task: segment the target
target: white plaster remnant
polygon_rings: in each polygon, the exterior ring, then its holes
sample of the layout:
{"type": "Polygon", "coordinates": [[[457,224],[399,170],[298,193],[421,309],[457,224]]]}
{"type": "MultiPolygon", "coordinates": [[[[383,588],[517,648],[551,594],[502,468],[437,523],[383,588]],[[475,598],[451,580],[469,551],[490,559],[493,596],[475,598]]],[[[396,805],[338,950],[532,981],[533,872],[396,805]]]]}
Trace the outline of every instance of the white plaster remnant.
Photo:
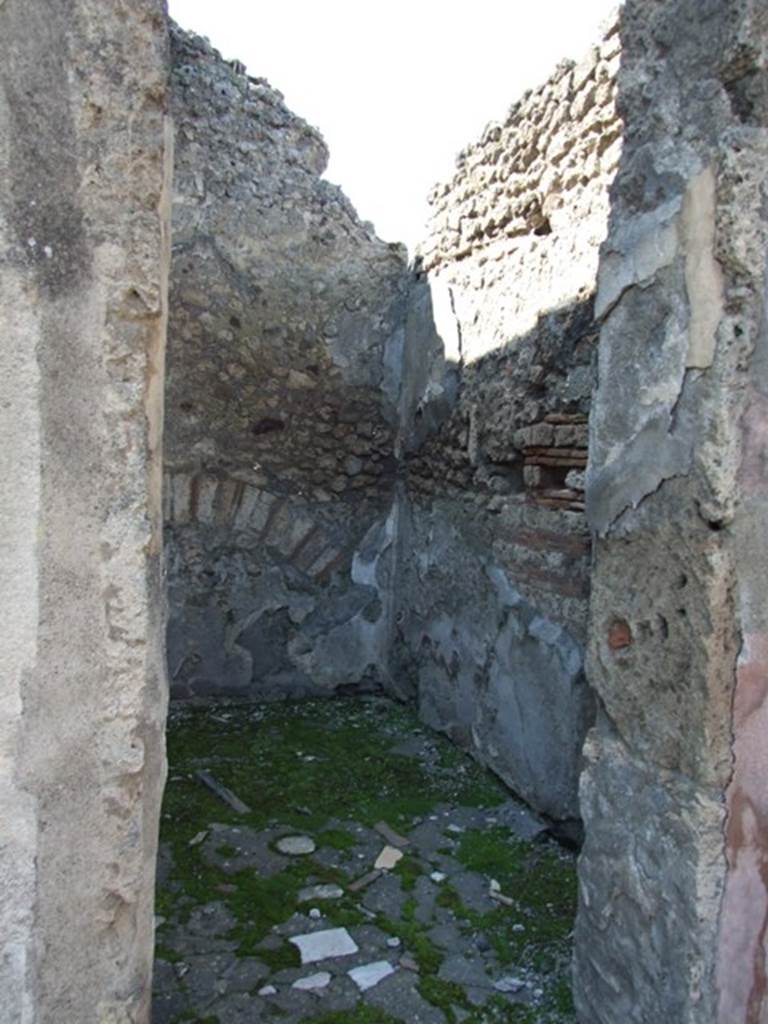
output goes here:
{"type": "Polygon", "coordinates": [[[691,310],[689,329],[689,343],[686,364],[688,368],[704,369],[711,366],[714,355],[717,329],[723,314],[723,276],[720,266],[714,256],[715,228],[715,180],[712,168],[708,166],[690,181],[683,204],[683,233],[686,257],[685,266],[686,287],[691,310]]]}
{"type": "Polygon", "coordinates": [[[374,865],[374,870],[390,870],[396,866],[398,862],[402,859],[403,855],[402,851],[390,845],[388,845],[383,848],[374,865]]]}
{"type": "Polygon", "coordinates": [[[330,983],[332,975],[326,971],[322,971],[296,980],[291,987],[294,989],[305,991],[312,991],[326,988],[330,983]]]}
{"type": "Polygon", "coordinates": [[[361,991],[365,991],[373,987],[385,978],[391,975],[395,972],[395,968],[387,961],[377,961],[351,969],[347,973],[361,991]]]}
{"type": "Polygon", "coordinates": [[[346,928],[335,928],[292,937],[288,940],[299,949],[302,965],[318,962],[329,958],[353,955],[360,950],[346,928]]]}

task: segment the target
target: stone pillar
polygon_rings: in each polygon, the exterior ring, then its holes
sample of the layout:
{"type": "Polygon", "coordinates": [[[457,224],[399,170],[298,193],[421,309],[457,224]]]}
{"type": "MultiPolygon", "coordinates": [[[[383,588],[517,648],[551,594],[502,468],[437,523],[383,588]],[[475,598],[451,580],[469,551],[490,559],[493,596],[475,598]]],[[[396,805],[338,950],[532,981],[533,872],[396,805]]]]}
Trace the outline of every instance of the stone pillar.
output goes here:
{"type": "Polygon", "coordinates": [[[4,617],[0,646],[0,1017],[3,1024],[137,1024],[148,1021],[153,935],[153,893],[159,807],[164,777],[165,684],[162,639],[160,496],[170,148],[166,114],[166,32],[163,0],[3,0],[0,4],[0,348],[0,460],[3,488],[0,504],[0,601],[4,617]]]}
{"type": "Polygon", "coordinates": [[[597,308],[601,321],[599,381],[591,422],[587,512],[596,539],[588,674],[601,702],[597,725],[587,740],[581,794],[587,836],[580,863],[580,906],[576,930],[575,997],[581,1020],[590,1024],[760,1024],[768,1019],[765,964],[768,911],[768,477],[765,456],[768,427],[768,338],[765,315],[766,253],[768,249],[768,87],[766,83],[767,4],[762,0],[626,0],[621,27],[623,53],[618,102],[625,124],[625,147],[613,194],[609,237],[602,250],[597,308]]]}

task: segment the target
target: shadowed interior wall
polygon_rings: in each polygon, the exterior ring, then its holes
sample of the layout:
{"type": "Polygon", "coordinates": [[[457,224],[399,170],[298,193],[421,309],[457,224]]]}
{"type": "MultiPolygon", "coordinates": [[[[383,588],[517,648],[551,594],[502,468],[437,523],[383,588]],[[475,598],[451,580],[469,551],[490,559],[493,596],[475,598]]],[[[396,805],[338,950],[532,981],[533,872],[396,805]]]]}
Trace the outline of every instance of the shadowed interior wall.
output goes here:
{"type": "Polygon", "coordinates": [[[394,455],[406,273],[405,250],[381,241],[360,220],[339,188],[321,179],[329,155],[320,134],[286,108],[278,91],[225,61],[201,39],[173,28],[172,91],[177,132],[165,459],[170,612],[168,650],[173,695],[230,694],[259,699],[333,692],[341,686],[379,686],[386,682],[387,608],[393,533],[394,455]]]}
{"type": "Polygon", "coordinates": [[[162,413],[169,214],[170,137],[166,115],[167,39],[164,5],[158,0],[136,0],[129,6],[77,0],[0,3],[0,304],[0,455],[4,484],[0,538],[0,600],[5,616],[0,648],[0,1006],[2,1024],[148,1024],[153,937],[153,900],[159,807],[164,777],[165,678],[160,506],[162,413]]]}
{"type": "Polygon", "coordinates": [[[419,270],[408,273],[402,249],[382,243],[361,223],[339,189],[320,179],[328,155],[320,134],[287,110],[278,92],[225,61],[202,40],[173,29],[173,107],[177,130],[168,394],[166,517],[170,606],[168,646],[173,695],[222,693],[270,699],[375,685],[418,698],[423,716],[481,757],[535,807],[560,820],[577,819],[578,753],[593,710],[583,671],[590,543],[583,513],[583,476],[596,335],[592,310],[598,246],[606,230],[608,185],[618,160],[620,133],[613,107],[619,40],[614,23],[580,64],[565,64],[461,156],[455,180],[434,192],[435,217],[419,270]]]}
{"type": "Polygon", "coordinates": [[[614,101],[620,42],[615,18],[580,63],[564,62],[543,86],[524,95],[503,121],[489,124],[480,140],[460,154],[454,179],[433,189],[430,235],[422,250],[419,278],[412,290],[406,337],[403,407],[409,510],[403,517],[403,559],[397,653],[402,674],[412,679],[423,718],[475,753],[533,805],[558,820],[578,819],[577,785],[580,749],[594,710],[583,664],[589,586],[590,540],[584,514],[583,487],[596,340],[593,305],[599,245],[607,229],[608,189],[618,162],[622,138],[614,101]]]}
{"type": "Polygon", "coordinates": [[[766,5],[743,0],[627,1],[621,18],[622,62],[618,80],[618,107],[627,127],[620,169],[612,193],[610,233],[601,255],[596,311],[601,323],[598,386],[591,417],[586,511],[596,537],[588,673],[599,699],[598,721],[586,744],[581,792],[586,838],[580,865],[580,905],[576,933],[576,1001],[582,1020],[607,1024],[672,1020],[679,1024],[760,1024],[768,1018],[766,979],[768,816],[765,781],[768,596],[765,442],[768,431],[765,285],[767,242],[768,97],[766,5]]]}

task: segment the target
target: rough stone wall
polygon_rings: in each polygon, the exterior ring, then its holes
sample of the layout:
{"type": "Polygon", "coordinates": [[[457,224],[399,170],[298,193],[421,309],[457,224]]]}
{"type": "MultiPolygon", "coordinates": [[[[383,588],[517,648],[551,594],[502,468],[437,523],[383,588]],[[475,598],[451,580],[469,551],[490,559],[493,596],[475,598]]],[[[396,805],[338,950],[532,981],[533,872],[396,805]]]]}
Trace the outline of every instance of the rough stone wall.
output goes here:
{"type": "Polygon", "coordinates": [[[2,1024],[148,1024],[156,837],[164,769],[165,687],[161,574],[160,467],[169,203],[170,136],[166,132],[166,28],[160,0],[113,4],[6,0],[0,7],[0,34],[5,42],[0,75],[0,456],[4,481],[0,538],[0,599],[5,616],[0,648],[0,1009],[2,1024]]]}
{"type": "Polygon", "coordinates": [[[172,28],[172,96],[177,131],[168,366],[168,427],[165,446],[170,612],[168,643],[172,692],[182,695],[226,692],[262,698],[332,691],[336,686],[382,683],[389,633],[386,590],[391,558],[398,382],[406,275],[404,250],[376,239],[338,188],[320,179],[328,154],[320,134],[288,110],[278,92],[225,61],[201,39],[172,28]]]}
{"type": "Polygon", "coordinates": [[[480,141],[460,154],[454,179],[433,191],[430,237],[422,248],[420,279],[412,289],[407,328],[402,411],[411,515],[404,546],[417,554],[403,561],[400,665],[413,677],[424,718],[473,750],[536,807],[558,819],[577,819],[578,754],[594,709],[583,671],[590,552],[583,497],[596,334],[593,307],[599,245],[607,229],[608,191],[621,151],[621,126],[615,112],[615,77],[621,46],[614,19],[597,46],[578,64],[563,63],[543,88],[527,93],[502,122],[489,125],[480,141]]]}
{"type": "Polygon", "coordinates": [[[596,311],[601,320],[599,384],[591,419],[587,511],[596,540],[588,672],[601,703],[596,726],[589,738],[581,794],[587,836],[580,864],[581,895],[576,934],[576,1000],[582,1020],[604,1024],[669,1020],[681,1024],[760,1024],[767,1019],[766,962],[768,827],[765,750],[768,666],[766,591],[768,367],[765,296],[768,177],[768,8],[750,0],[627,0],[621,20],[622,58],[617,102],[627,125],[625,148],[612,196],[611,230],[602,252],[596,311]]]}

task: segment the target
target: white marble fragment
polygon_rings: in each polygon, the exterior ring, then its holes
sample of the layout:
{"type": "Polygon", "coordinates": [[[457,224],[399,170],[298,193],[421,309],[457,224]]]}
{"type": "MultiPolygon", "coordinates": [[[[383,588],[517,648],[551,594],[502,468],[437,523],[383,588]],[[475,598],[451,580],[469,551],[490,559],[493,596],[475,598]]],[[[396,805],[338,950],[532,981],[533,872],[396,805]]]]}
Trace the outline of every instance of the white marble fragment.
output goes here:
{"type": "Polygon", "coordinates": [[[303,888],[299,893],[299,902],[307,902],[315,900],[320,900],[337,899],[343,897],[344,891],[340,886],[333,884],[319,884],[303,888]]]}
{"type": "Polygon", "coordinates": [[[431,880],[437,883],[441,883],[445,880],[447,876],[445,873],[438,871],[433,871],[430,875],[431,880]]]}
{"type": "Polygon", "coordinates": [[[309,991],[321,989],[327,987],[331,980],[331,973],[323,971],[295,980],[291,987],[294,989],[309,991]]]}
{"type": "Polygon", "coordinates": [[[383,848],[374,865],[374,869],[381,870],[390,870],[395,867],[398,862],[402,859],[403,855],[402,851],[390,845],[388,845],[383,848]]]}
{"type": "Polygon", "coordinates": [[[375,986],[381,981],[395,972],[395,968],[387,961],[378,961],[351,969],[347,973],[361,991],[365,991],[375,986]]]}
{"type": "Polygon", "coordinates": [[[358,947],[346,928],[335,928],[292,937],[288,940],[299,948],[302,965],[317,962],[328,958],[351,955],[358,952],[358,947]]]}
{"type": "Polygon", "coordinates": [[[273,995],[277,994],[277,989],[272,985],[268,984],[259,989],[257,994],[260,996],[266,996],[273,995]]]}

